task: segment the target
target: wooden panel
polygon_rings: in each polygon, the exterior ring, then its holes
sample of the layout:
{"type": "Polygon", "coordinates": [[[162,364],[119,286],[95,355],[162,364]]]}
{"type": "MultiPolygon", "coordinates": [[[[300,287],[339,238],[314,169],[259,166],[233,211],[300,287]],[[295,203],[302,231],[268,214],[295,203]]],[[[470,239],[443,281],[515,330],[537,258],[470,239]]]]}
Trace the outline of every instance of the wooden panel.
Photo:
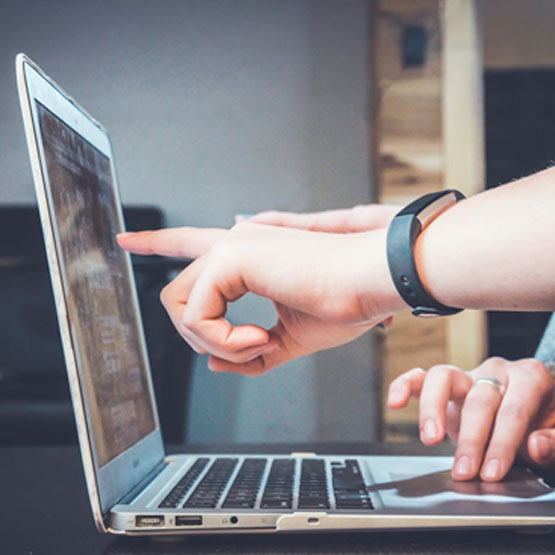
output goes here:
{"type": "Polygon", "coordinates": [[[379,178],[378,196],[381,202],[404,203],[426,192],[442,189],[441,50],[441,34],[439,12],[439,0],[404,1],[400,0],[379,0],[373,3],[373,92],[375,99],[374,133],[377,138],[377,150],[379,178]],[[426,30],[427,38],[427,51],[424,65],[417,67],[403,67],[402,40],[403,30],[410,26],[419,26],[426,30]]]}
{"type": "MultiPolygon", "coordinates": [[[[439,0],[422,0],[417,2],[400,0],[378,0],[373,2],[372,29],[372,63],[374,108],[373,121],[375,182],[379,201],[383,203],[405,204],[425,193],[443,188],[442,101],[442,40],[439,0]],[[417,67],[404,67],[402,48],[403,29],[416,25],[425,29],[427,36],[425,64],[417,67]]],[[[417,320],[409,313],[397,315],[385,337],[382,356],[384,366],[383,397],[390,382],[398,375],[415,366],[426,368],[446,360],[446,326],[442,320],[417,320]]],[[[404,428],[417,420],[417,404],[412,402],[409,408],[400,412],[384,410],[385,439],[394,440],[396,434],[391,432],[396,428],[404,428]]]]}
{"type": "MultiPolygon", "coordinates": [[[[485,162],[483,96],[483,74],[482,69],[480,20],[476,2],[467,0],[446,0],[444,10],[445,45],[443,55],[444,76],[443,87],[444,106],[443,113],[443,125],[445,140],[445,188],[457,188],[469,197],[485,189],[485,162]]],[[[470,370],[485,358],[487,341],[486,320],[484,312],[467,310],[447,320],[447,359],[450,363],[470,370]]]]}
{"type": "MultiPolygon", "coordinates": [[[[466,194],[473,194],[483,188],[483,124],[478,32],[475,0],[375,0],[373,4],[372,25],[373,162],[377,197],[381,203],[406,204],[418,196],[447,186],[462,190],[466,194]],[[403,29],[416,26],[426,29],[427,41],[425,63],[421,66],[404,67],[402,48],[403,29]]],[[[467,311],[454,318],[421,320],[409,314],[398,315],[385,337],[382,356],[384,361],[384,395],[391,380],[406,370],[418,366],[427,369],[435,364],[457,363],[469,369],[484,354],[485,330],[483,314],[467,311]]],[[[385,411],[386,431],[392,424],[415,423],[417,416],[417,403],[412,403],[409,409],[399,412],[385,411]]],[[[392,435],[386,433],[386,439],[395,439],[392,435]]]]}

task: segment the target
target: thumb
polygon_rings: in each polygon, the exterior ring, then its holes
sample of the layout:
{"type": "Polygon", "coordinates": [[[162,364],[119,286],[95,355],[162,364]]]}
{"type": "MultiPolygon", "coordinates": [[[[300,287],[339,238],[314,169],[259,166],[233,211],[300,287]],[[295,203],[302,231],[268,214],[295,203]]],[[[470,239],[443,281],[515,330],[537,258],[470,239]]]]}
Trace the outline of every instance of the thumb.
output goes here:
{"type": "Polygon", "coordinates": [[[530,457],[536,464],[546,465],[555,463],[555,429],[541,429],[533,432],[529,435],[527,443],[527,449],[530,457]]]}

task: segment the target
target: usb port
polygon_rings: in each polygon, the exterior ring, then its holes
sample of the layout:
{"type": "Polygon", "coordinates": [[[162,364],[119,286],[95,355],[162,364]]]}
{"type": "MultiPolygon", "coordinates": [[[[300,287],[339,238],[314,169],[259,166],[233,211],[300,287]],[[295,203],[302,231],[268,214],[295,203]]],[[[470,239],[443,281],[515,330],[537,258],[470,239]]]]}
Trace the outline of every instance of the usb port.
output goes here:
{"type": "Polygon", "coordinates": [[[136,527],[156,527],[164,525],[164,515],[137,515],[135,521],[136,527]]]}
{"type": "Polygon", "coordinates": [[[175,522],[176,526],[198,526],[202,525],[202,516],[181,515],[175,517],[175,522]]]}

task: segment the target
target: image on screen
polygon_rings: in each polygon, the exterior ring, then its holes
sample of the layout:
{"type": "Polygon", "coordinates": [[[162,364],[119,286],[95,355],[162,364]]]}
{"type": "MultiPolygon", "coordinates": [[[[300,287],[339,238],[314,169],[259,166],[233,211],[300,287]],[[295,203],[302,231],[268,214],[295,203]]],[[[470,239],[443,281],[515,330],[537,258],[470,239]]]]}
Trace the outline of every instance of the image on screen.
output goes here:
{"type": "Polygon", "coordinates": [[[110,160],[70,127],[38,102],[37,107],[50,194],[50,210],[58,235],[58,258],[60,262],[66,306],[86,412],[98,466],[101,467],[154,430],[156,425],[143,356],[140,328],[135,309],[131,279],[123,252],[116,243],[115,236],[120,230],[110,160]]]}

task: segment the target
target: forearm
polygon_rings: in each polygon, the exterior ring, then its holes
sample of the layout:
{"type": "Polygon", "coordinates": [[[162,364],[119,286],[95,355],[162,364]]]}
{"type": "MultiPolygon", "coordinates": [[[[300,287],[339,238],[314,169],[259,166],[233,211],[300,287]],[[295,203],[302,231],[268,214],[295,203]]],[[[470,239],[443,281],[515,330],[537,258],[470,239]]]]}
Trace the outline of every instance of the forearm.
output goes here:
{"type": "Polygon", "coordinates": [[[555,205],[555,167],[537,174],[480,194],[459,203],[436,219],[420,235],[415,246],[415,259],[421,280],[430,293],[445,305],[465,308],[521,310],[555,310],[555,227],[554,223],[555,205]]]}

